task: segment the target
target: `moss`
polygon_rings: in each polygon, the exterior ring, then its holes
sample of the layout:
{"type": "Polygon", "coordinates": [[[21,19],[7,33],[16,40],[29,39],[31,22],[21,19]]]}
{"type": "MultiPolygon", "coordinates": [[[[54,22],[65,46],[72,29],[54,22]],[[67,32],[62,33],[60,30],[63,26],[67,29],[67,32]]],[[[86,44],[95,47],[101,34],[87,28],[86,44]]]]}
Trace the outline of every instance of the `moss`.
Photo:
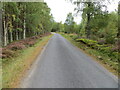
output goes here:
{"type": "Polygon", "coordinates": [[[106,44],[102,45],[98,44],[98,42],[93,40],[86,39],[80,38],[82,39],[76,39],[77,42],[82,42],[82,43],[87,45],[89,47],[93,49],[99,50],[100,51],[104,53],[108,53],[108,55],[112,53],[113,51],[112,52],[112,47],[105,45],[106,44]]]}
{"type": "Polygon", "coordinates": [[[84,38],[80,39],[76,39],[76,41],[78,41],[79,43],[79,41],[84,43],[88,45],[92,45],[97,44],[97,41],[86,39],[82,39],[84,38]]]}

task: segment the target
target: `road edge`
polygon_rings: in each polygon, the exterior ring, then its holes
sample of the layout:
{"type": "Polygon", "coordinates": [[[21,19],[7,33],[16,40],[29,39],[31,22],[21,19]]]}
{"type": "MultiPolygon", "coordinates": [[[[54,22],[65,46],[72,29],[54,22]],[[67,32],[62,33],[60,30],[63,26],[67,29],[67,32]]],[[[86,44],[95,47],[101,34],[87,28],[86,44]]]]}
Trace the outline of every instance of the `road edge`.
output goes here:
{"type": "Polygon", "coordinates": [[[46,48],[50,42],[50,41],[53,36],[51,37],[50,38],[47,43],[43,48],[39,55],[38,55],[36,59],[33,63],[30,68],[26,73],[26,74],[22,79],[18,87],[19,88],[25,88],[26,87],[28,83],[24,83],[26,82],[27,82],[27,81],[31,76],[33,74],[38,63],[40,61],[43,54],[46,49],[46,48]]]}

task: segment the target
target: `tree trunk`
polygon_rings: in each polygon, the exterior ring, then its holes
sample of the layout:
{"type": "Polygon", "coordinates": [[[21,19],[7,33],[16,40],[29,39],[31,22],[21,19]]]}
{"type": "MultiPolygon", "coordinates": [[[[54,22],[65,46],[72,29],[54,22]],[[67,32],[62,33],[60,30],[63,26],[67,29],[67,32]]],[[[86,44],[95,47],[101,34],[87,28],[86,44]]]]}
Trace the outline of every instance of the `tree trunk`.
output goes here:
{"type": "Polygon", "coordinates": [[[24,17],[24,24],[23,35],[23,39],[27,38],[26,37],[26,26],[25,22],[26,22],[24,17]]]}
{"type": "MultiPolygon", "coordinates": [[[[118,39],[120,38],[120,2],[119,0],[118,11],[118,31],[117,35],[118,39]]],[[[119,41],[120,41],[120,40],[119,40],[119,41]]]]}
{"type": "MultiPolygon", "coordinates": [[[[4,15],[3,20],[3,46],[6,46],[7,44],[7,26],[5,17],[4,15]]],[[[3,14],[5,15],[5,10],[3,8],[3,14]]],[[[4,3],[3,6],[4,8],[4,3]]]]}
{"type": "Polygon", "coordinates": [[[6,40],[7,44],[9,44],[9,37],[8,34],[9,36],[8,30],[7,28],[6,40]]]}
{"type": "Polygon", "coordinates": [[[11,31],[10,34],[10,42],[13,42],[13,36],[11,31]]]}
{"type": "Polygon", "coordinates": [[[21,31],[19,31],[19,40],[21,40],[21,31]]]}
{"type": "MultiPolygon", "coordinates": [[[[2,9],[0,9],[0,46],[4,45],[3,44],[3,31],[2,18],[2,9]]],[[[0,3],[1,7],[2,5],[2,3],[0,3]]]]}
{"type": "Polygon", "coordinates": [[[5,22],[5,18],[3,22],[4,24],[4,46],[8,45],[7,44],[7,28],[5,24],[7,24],[5,22]]]}
{"type": "Polygon", "coordinates": [[[26,19],[25,21],[26,17],[26,11],[25,13],[26,9],[26,5],[25,4],[24,13],[24,24],[23,35],[23,39],[27,38],[26,37],[26,19]]]}
{"type": "Polygon", "coordinates": [[[16,29],[16,40],[18,40],[18,31],[16,29]]]}
{"type": "Polygon", "coordinates": [[[90,31],[91,33],[90,28],[90,16],[91,15],[87,14],[87,24],[86,28],[87,38],[90,38],[90,31]]]}
{"type": "MultiPolygon", "coordinates": [[[[86,37],[89,38],[90,38],[90,32],[91,34],[90,25],[90,18],[91,16],[89,11],[87,11],[87,19],[86,32],[86,37]]],[[[90,8],[91,4],[91,2],[86,3],[88,4],[88,8],[90,8]]]]}

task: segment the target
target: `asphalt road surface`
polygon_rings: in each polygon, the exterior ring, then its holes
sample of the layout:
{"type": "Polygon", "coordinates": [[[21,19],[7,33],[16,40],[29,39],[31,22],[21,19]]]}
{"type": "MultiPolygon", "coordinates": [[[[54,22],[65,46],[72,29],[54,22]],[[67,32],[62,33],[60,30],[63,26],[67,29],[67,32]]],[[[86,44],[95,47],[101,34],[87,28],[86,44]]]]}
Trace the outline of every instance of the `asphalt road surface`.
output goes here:
{"type": "Polygon", "coordinates": [[[118,88],[118,81],[116,76],[115,76],[107,70],[101,65],[94,60],[92,58],[81,51],[76,47],[74,46],[63,37],[62,36],[58,34],[54,34],[54,35],[50,40],[46,46],[42,53],[37,59],[35,63],[33,65],[31,69],[28,73],[25,78],[21,83],[20,87],[23,88],[118,88]]]}

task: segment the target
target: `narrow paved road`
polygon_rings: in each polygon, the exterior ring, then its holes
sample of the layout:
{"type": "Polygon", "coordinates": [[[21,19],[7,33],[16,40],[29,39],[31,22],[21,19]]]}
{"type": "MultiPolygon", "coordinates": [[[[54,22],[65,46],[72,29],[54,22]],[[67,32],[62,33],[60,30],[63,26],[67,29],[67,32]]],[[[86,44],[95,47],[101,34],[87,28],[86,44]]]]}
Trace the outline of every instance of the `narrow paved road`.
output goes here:
{"type": "Polygon", "coordinates": [[[28,76],[22,81],[21,88],[117,88],[118,86],[118,84],[117,77],[116,77],[105,69],[105,68],[98,63],[93,60],[91,60],[93,59],[82,52],[77,48],[70,43],[64,38],[60,35],[59,34],[55,34],[51,39],[43,52],[38,58],[32,67],[32,69],[28,72],[28,76]]]}

